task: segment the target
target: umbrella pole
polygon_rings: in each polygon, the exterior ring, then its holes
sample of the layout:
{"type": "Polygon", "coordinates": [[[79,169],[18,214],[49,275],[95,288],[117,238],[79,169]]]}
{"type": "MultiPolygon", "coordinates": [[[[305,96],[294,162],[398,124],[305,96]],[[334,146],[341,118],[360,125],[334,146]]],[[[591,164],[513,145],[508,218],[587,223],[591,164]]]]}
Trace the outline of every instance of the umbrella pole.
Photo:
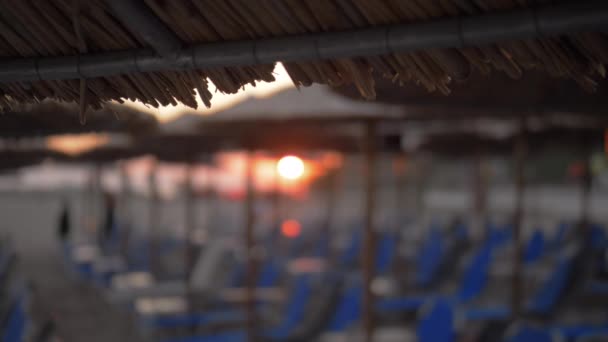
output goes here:
{"type": "Polygon", "coordinates": [[[195,196],[192,182],[194,165],[190,163],[186,166],[184,207],[185,223],[185,267],[188,278],[191,273],[194,265],[195,260],[193,240],[196,227],[195,212],[195,196]]]}
{"type": "Polygon", "coordinates": [[[590,212],[590,200],[591,190],[593,182],[593,178],[591,170],[591,154],[590,147],[588,147],[585,153],[584,166],[584,171],[583,178],[581,184],[581,209],[579,222],[580,226],[580,232],[583,244],[584,242],[587,247],[590,243],[590,218],[589,220],[590,212]]]}
{"type": "Polygon", "coordinates": [[[373,338],[374,323],[373,314],[374,301],[372,287],[371,289],[374,274],[375,238],[373,223],[374,223],[375,191],[375,171],[376,153],[374,144],[375,134],[375,122],[369,120],[365,127],[364,158],[365,176],[364,174],[365,188],[364,201],[365,219],[364,248],[362,261],[363,267],[364,295],[363,302],[363,318],[364,342],[371,342],[373,338]]]}
{"type": "Polygon", "coordinates": [[[514,146],[516,189],[515,190],[515,210],[513,220],[513,237],[515,250],[514,251],[513,273],[512,282],[512,314],[515,319],[519,317],[521,313],[523,297],[524,297],[522,272],[523,264],[523,249],[521,233],[524,209],[525,175],[525,162],[527,151],[526,126],[525,119],[522,119],[520,131],[514,146]]]}
{"type": "Polygon", "coordinates": [[[102,224],[100,223],[103,217],[103,212],[102,205],[104,204],[102,196],[103,196],[101,181],[102,166],[96,163],[93,168],[93,172],[91,186],[91,203],[90,201],[91,209],[91,217],[90,215],[91,223],[91,228],[95,235],[96,240],[99,246],[102,247],[102,224]]]}
{"type": "Polygon", "coordinates": [[[246,294],[246,301],[245,305],[247,328],[247,340],[250,342],[255,341],[256,320],[255,299],[256,262],[254,230],[254,195],[253,182],[254,156],[252,152],[248,150],[246,158],[245,183],[245,199],[244,203],[245,209],[245,228],[244,232],[247,263],[246,294]]]}
{"type": "Polygon", "coordinates": [[[325,241],[327,249],[326,252],[327,252],[326,257],[328,262],[332,262],[333,258],[332,243],[333,239],[332,237],[333,233],[332,229],[332,221],[333,221],[336,204],[337,180],[337,170],[330,170],[327,176],[327,183],[326,181],[327,188],[325,189],[326,193],[326,208],[325,219],[322,226],[321,237],[321,241],[325,241]]]}
{"type": "Polygon", "coordinates": [[[281,178],[279,173],[275,168],[273,180],[274,184],[274,191],[272,192],[271,201],[272,223],[272,245],[276,247],[278,250],[282,250],[281,241],[281,201],[281,178]]]}
{"type": "Polygon", "coordinates": [[[91,167],[88,171],[89,178],[87,182],[86,186],[83,192],[83,200],[82,213],[84,233],[87,237],[93,236],[94,239],[97,239],[96,232],[95,217],[95,195],[96,197],[95,188],[95,167],[91,167]]]}
{"type": "Polygon", "coordinates": [[[121,242],[121,251],[126,260],[128,259],[130,239],[131,223],[131,214],[132,214],[130,209],[131,197],[130,181],[126,162],[122,161],[119,166],[121,180],[122,192],[121,219],[122,223],[121,242]]]}
{"type": "Polygon", "coordinates": [[[484,178],[483,169],[484,160],[482,155],[478,150],[475,156],[474,185],[473,203],[474,213],[474,225],[475,237],[478,238],[482,237],[485,233],[484,231],[486,215],[487,195],[487,185],[484,178]]]}
{"type": "Polygon", "coordinates": [[[400,230],[405,219],[403,214],[404,204],[404,194],[406,186],[406,157],[404,153],[401,153],[394,158],[394,166],[395,188],[395,218],[396,222],[395,229],[400,230]]]}
{"type": "Polygon", "coordinates": [[[149,255],[150,267],[153,275],[158,275],[160,272],[160,249],[159,240],[160,236],[159,232],[160,228],[159,217],[159,212],[160,208],[159,203],[159,196],[157,186],[157,166],[156,161],[153,161],[149,173],[149,179],[148,177],[150,194],[149,213],[149,224],[150,238],[149,247],[150,245],[149,255]]]}

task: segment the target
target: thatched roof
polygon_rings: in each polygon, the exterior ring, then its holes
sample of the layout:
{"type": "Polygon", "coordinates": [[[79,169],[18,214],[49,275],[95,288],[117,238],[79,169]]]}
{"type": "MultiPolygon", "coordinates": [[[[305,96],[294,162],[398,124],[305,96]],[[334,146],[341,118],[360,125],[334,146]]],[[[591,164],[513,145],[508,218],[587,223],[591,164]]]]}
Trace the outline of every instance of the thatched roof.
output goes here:
{"type": "MultiPolygon", "coordinates": [[[[345,58],[315,62],[286,63],[285,67],[295,84],[307,86],[316,83],[335,85],[353,84],[365,98],[375,98],[373,71],[389,79],[408,84],[416,84],[426,91],[449,94],[453,81],[465,81],[473,70],[482,74],[499,72],[517,80],[529,70],[539,70],[557,78],[571,78],[584,89],[593,90],[605,75],[605,64],[608,60],[608,37],[602,33],[580,33],[572,35],[539,40],[509,41],[477,47],[438,49],[360,58],[345,58]]],[[[435,1],[355,0],[335,1],[301,0],[279,1],[213,0],[198,1],[183,0],[145,0],[145,7],[185,46],[200,43],[279,37],[304,33],[330,32],[400,23],[414,23],[449,17],[461,17],[509,10],[539,3],[550,5],[551,1],[489,1],[458,0],[435,1]]],[[[108,7],[105,0],[80,1],[77,9],[67,0],[15,0],[0,3],[0,54],[4,57],[73,56],[80,54],[118,51],[147,47],[146,38],[128,29],[108,7]]],[[[70,101],[80,100],[80,86],[86,86],[86,102],[96,108],[106,101],[127,98],[140,101],[153,106],[173,104],[177,101],[196,108],[195,88],[208,106],[211,96],[206,79],[211,80],[221,92],[235,93],[245,84],[273,80],[273,65],[254,65],[201,70],[134,73],[89,79],[84,84],[78,80],[38,81],[0,84],[0,109],[10,108],[12,102],[32,102],[48,98],[70,101]]]]}
{"type": "Polygon", "coordinates": [[[153,132],[158,126],[157,120],[151,115],[133,110],[123,105],[106,104],[102,110],[87,110],[87,119],[85,124],[80,123],[78,105],[74,103],[63,103],[47,100],[37,104],[29,104],[16,106],[9,112],[0,114],[0,138],[16,138],[65,134],[74,134],[96,132],[109,132],[126,133],[135,135],[153,132]]]}

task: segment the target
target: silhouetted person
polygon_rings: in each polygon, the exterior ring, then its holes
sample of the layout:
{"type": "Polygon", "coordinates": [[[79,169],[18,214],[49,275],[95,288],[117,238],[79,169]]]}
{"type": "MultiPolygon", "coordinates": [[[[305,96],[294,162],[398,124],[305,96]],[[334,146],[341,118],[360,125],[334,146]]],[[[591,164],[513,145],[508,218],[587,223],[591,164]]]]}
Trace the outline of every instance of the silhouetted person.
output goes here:
{"type": "Polygon", "coordinates": [[[59,239],[63,242],[67,241],[70,237],[71,229],[69,214],[69,206],[67,202],[68,201],[64,201],[62,210],[59,216],[58,228],[57,233],[59,239]]]}

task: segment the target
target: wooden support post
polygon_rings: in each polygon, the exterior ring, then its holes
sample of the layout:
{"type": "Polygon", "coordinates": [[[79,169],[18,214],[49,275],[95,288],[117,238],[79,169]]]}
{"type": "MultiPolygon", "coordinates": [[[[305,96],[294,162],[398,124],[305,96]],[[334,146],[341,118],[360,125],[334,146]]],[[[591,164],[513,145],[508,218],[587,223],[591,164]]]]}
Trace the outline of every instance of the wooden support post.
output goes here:
{"type": "Polygon", "coordinates": [[[246,157],[245,184],[245,192],[246,192],[244,204],[245,208],[245,226],[244,232],[247,263],[246,292],[246,301],[245,305],[247,328],[247,340],[251,342],[255,341],[256,331],[255,290],[256,282],[256,273],[257,257],[255,249],[254,224],[255,217],[254,206],[253,171],[255,164],[254,156],[253,152],[249,151],[246,157]]]}
{"type": "Polygon", "coordinates": [[[375,255],[375,234],[373,225],[374,223],[375,198],[375,169],[376,153],[374,144],[375,134],[375,122],[371,121],[366,124],[365,130],[364,153],[364,161],[365,173],[364,177],[365,183],[364,204],[365,220],[364,247],[362,259],[364,288],[363,299],[363,318],[364,342],[371,342],[373,338],[374,322],[374,296],[371,288],[374,275],[375,255]]]}
{"type": "Polygon", "coordinates": [[[513,231],[514,253],[512,284],[512,314],[514,319],[517,319],[521,313],[523,300],[525,295],[523,285],[523,248],[521,232],[524,210],[524,205],[525,199],[524,195],[525,189],[525,165],[527,150],[526,123],[525,118],[521,121],[520,131],[514,146],[515,170],[515,208],[513,220],[513,231]]]}

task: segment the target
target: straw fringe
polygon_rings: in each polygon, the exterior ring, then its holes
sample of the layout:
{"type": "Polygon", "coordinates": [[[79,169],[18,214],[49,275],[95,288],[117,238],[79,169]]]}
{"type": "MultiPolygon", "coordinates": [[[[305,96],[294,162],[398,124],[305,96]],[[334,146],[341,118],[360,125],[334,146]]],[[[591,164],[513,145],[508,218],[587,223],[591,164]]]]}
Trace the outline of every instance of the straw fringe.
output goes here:
{"type": "MultiPolygon", "coordinates": [[[[445,17],[463,16],[552,3],[551,0],[233,0],[144,0],[147,5],[185,44],[271,37],[312,32],[334,31],[398,23],[411,23],[445,17]]],[[[354,84],[365,98],[373,99],[375,95],[373,74],[377,73],[399,84],[414,82],[428,90],[448,94],[453,81],[466,81],[473,69],[483,74],[499,71],[517,79],[527,70],[540,69],[555,77],[573,79],[585,89],[593,91],[600,80],[605,78],[608,59],[608,37],[600,32],[580,35],[539,40],[516,41],[473,48],[453,49],[435,49],[421,52],[315,62],[286,63],[285,68],[296,86],[307,86],[317,82],[332,85],[354,84]]],[[[140,101],[154,107],[174,104],[178,101],[196,108],[198,95],[206,106],[211,106],[210,80],[222,93],[236,93],[245,85],[273,81],[273,64],[192,71],[124,75],[88,80],[84,86],[88,106],[100,108],[102,103],[123,98],[140,101]]],[[[5,0],[0,3],[0,56],[55,56],[72,54],[79,49],[79,37],[72,28],[72,0],[5,0]]],[[[86,39],[86,51],[97,52],[143,47],[144,42],[115,19],[103,0],[82,1],[78,19],[82,34],[86,39]]],[[[50,97],[65,101],[79,101],[81,88],[79,81],[47,81],[28,84],[0,85],[0,110],[10,109],[13,102],[37,102],[50,97]]]]}

